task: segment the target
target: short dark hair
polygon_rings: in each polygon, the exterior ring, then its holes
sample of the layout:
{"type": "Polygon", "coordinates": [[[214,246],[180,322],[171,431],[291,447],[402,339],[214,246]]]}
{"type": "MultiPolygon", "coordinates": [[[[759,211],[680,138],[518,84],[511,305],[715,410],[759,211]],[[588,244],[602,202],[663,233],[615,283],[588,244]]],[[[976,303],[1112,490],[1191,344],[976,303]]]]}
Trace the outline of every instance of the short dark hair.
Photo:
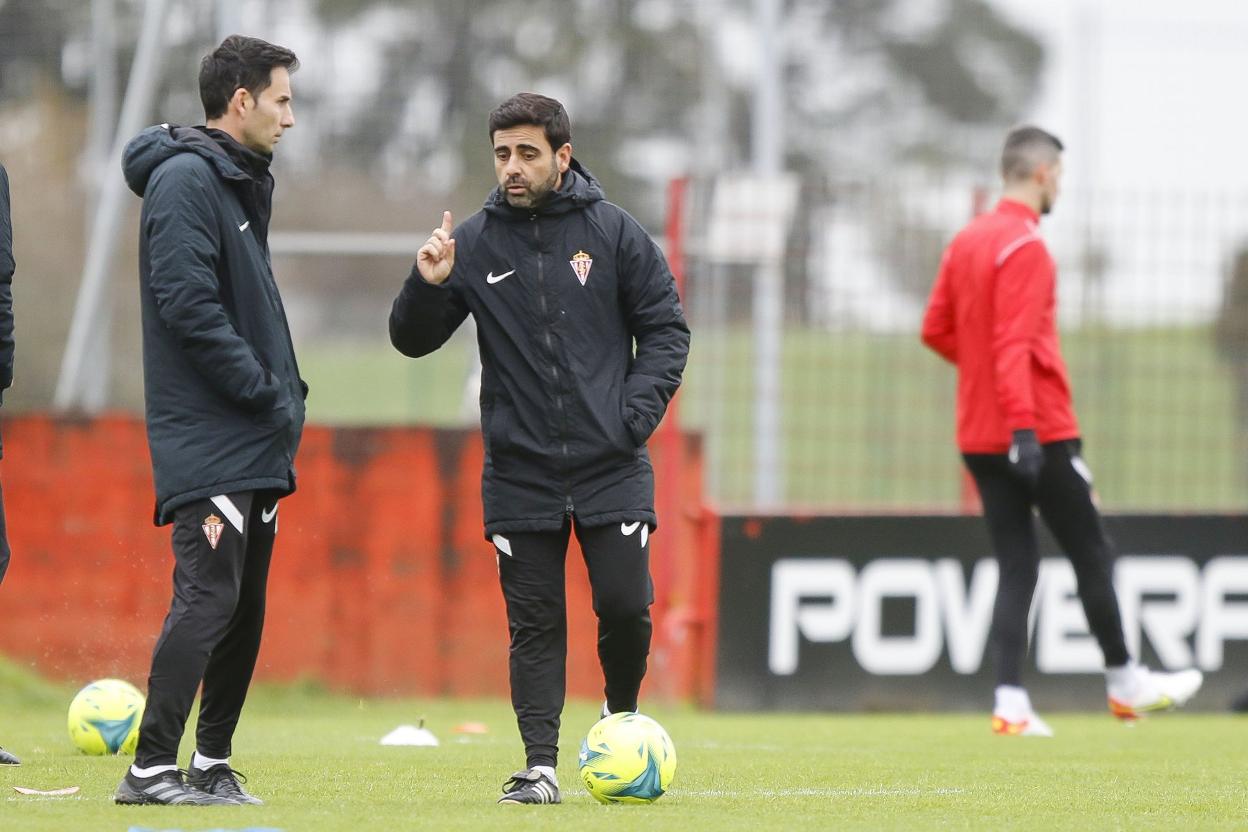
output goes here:
{"type": "Polygon", "coordinates": [[[552,150],[557,150],[571,140],[570,120],[564,107],[559,101],[536,93],[519,93],[506,100],[489,114],[489,133],[491,141],[498,130],[524,125],[533,125],[542,127],[552,150]]]}
{"type": "Polygon", "coordinates": [[[207,120],[224,115],[236,90],[244,87],[255,98],[270,86],[272,69],[283,66],[292,72],[298,68],[299,62],[293,51],[257,38],[232,34],[202,60],[199,77],[200,96],[207,120]]]}
{"type": "Polygon", "coordinates": [[[1029,125],[1014,129],[1007,135],[1001,159],[1001,173],[1006,180],[1015,181],[1028,177],[1040,162],[1054,162],[1058,154],[1064,150],[1062,142],[1054,135],[1038,127],[1029,125]]]}

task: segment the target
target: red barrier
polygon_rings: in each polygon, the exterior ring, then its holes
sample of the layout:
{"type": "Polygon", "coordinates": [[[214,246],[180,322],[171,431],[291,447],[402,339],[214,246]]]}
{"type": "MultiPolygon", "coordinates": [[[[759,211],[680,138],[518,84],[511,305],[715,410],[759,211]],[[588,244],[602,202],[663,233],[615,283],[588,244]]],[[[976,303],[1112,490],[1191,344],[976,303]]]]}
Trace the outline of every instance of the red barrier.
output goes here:
{"type": "MultiPolygon", "coordinates": [[[[319,679],[332,688],[376,695],[504,695],[507,690],[507,630],[493,549],[483,538],[480,499],[481,444],[478,432],[400,428],[330,428],[308,427],[298,459],[299,491],[281,504],[265,631],[257,678],[272,680],[319,679]]],[[[0,630],[0,652],[51,676],[79,681],[115,675],[144,683],[152,647],[169,601],[172,562],[167,529],[151,526],[153,498],[143,424],[125,415],[78,422],[30,415],[5,420],[3,486],[13,558],[0,594],[8,624],[0,630]]],[[[715,530],[701,515],[701,453],[697,439],[685,436],[654,449],[655,469],[680,475],[659,483],[658,505],[670,508],[652,542],[656,591],[654,648],[644,698],[669,700],[709,697],[706,667],[713,662],[714,587],[717,547],[706,543],[715,530]]],[[[588,583],[579,550],[573,545],[568,558],[569,694],[597,698],[602,688],[588,583]]]]}

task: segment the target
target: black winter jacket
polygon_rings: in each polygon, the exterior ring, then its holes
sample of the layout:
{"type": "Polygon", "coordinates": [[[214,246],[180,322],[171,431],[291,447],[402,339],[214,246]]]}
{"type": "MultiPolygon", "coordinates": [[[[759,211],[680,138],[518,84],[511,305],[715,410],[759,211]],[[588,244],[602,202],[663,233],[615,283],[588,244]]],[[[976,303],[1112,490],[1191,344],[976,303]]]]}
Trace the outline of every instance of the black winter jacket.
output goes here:
{"type": "MultiPolygon", "coordinates": [[[[11,284],[15,268],[13,253],[9,187],[6,169],[0,164],[0,391],[9,387],[12,383],[14,346],[11,284]]],[[[0,516],[0,583],[2,583],[8,567],[10,552],[3,530],[3,518],[0,516]]]]}
{"type": "Polygon", "coordinates": [[[271,269],[267,238],[273,184],[266,158],[246,149],[218,131],[164,125],[143,130],[126,148],[123,163],[127,184],[144,199],[140,233],[140,279],[147,430],[156,490],[156,524],[171,523],[173,510],[194,500],[225,493],[269,488],[285,495],[295,490],[294,459],[302,433],[306,387],[300,378],[282,302],[271,269]]]}
{"type": "Polygon", "coordinates": [[[438,349],[470,313],[475,319],[483,369],[480,398],[485,450],[483,493],[486,536],[505,532],[557,530],[572,513],[585,526],[642,520],[655,527],[653,472],[645,446],[680,383],[691,339],[674,283],[662,253],[640,225],[622,209],[606,201],[596,180],[574,159],[560,189],[536,209],[513,209],[498,188],[479,211],[454,230],[456,261],[449,280],[437,286],[425,282],[414,267],[393,305],[389,323],[392,342],[401,353],[415,358],[438,349]]]}
{"type": "Polygon", "coordinates": [[[0,392],[11,387],[13,379],[14,349],[14,319],[12,309],[12,282],[15,271],[10,203],[10,194],[7,170],[0,164],[0,392]]]}

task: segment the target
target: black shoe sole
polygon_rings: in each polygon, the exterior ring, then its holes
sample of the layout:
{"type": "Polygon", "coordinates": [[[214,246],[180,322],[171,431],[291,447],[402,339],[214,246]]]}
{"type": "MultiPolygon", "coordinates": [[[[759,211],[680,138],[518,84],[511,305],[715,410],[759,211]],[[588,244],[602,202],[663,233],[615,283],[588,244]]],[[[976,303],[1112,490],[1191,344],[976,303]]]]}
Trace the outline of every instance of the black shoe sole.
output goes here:
{"type": "Polygon", "coordinates": [[[148,802],[142,794],[136,792],[128,786],[127,782],[123,780],[115,792],[113,798],[114,803],[120,805],[142,805],[148,802]]]}
{"type": "MultiPolygon", "coordinates": [[[[208,802],[185,801],[177,803],[156,800],[131,788],[127,782],[123,780],[114,793],[113,802],[118,805],[171,805],[206,806],[242,805],[234,802],[227,801],[223,798],[217,798],[218,801],[208,802]]],[[[212,797],[216,796],[204,795],[212,797]]]]}
{"type": "Polygon", "coordinates": [[[228,796],[218,795],[207,788],[208,783],[206,778],[197,783],[196,779],[188,778],[187,785],[206,794],[222,797],[239,805],[264,805],[264,801],[245,792],[240,796],[228,796]]]}

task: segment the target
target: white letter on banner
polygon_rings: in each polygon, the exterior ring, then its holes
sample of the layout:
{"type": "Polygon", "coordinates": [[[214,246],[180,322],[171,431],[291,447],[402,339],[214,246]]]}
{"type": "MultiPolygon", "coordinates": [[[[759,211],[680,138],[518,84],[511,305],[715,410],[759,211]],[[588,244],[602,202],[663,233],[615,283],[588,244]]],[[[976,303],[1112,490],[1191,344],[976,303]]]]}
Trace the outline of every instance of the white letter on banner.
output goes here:
{"type": "Polygon", "coordinates": [[[854,570],[848,562],[841,560],[780,559],[773,564],[771,578],[771,602],[769,644],[769,669],[775,675],[791,675],[797,671],[799,657],[799,634],[811,641],[828,642],[844,640],[849,636],[853,622],[854,570]],[[824,598],[824,603],[803,603],[803,599],[824,598]]]}
{"type": "Polygon", "coordinates": [[[1141,656],[1142,635],[1147,638],[1165,668],[1190,668],[1194,661],[1188,638],[1195,632],[1199,619],[1200,576],[1196,564],[1187,556],[1173,555],[1169,556],[1135,556],[1118,558],[1115,568],[1115,579],[1128,649],[1132,656],[1141,656]],[[1145,598],[1149,595],[1173,596],[1173,598],[1145,598]]]}
{"type": "Polygon", "coordinates": [[[1104,662],[1099,646],[1089,633],[1087,621],[1077,594],[1076,578],[1069,562],[1063,558],[1047,558],[1041,562],[1037,594],[1033,604],[1036,608],[1036,663],[1039,670],[1045,673],[1091,673],[1103,670],[1104,662]]]}
{"type": "Polygon", "coordinates": [[[1203,616],[1197,639],[1197,653],[1201,669],[1210,671],[1222,668],[1225,641],[1229,639],[1239,640],[1248,638],[1248,602],[1227,600],[1230,595],[1248,595],[1248,557],[1225,556],[1212,559],[1205,566],[1202,606],[1203,616]]]}
{"type": "Polygon", "coordinates": [[[939,596],[930,561],[918,559],[890,559],[874,561],[866,565],[859,576],[858,618],[853,634],[853,652],[860,665],[869,672],[887,675],[915,675],[929,671],[939,659],[942,647],[939,596]],[[883,636],[882,631],[882,608],[884,599],[890,597],[913,598],[915,602],[915,631],[913,635],[883,636]]]}
{"type": "Polygon", "coordinates": [[[937,583],[944,603],[946,643],[952,667],[956,673],[973,674],[979,670],[990,631],[998,579],[998,566],[995,559],[981,559],[973,565],[969,593],[966,587],[962,563],[953,559],[940,559],[935,566],[937,583]]]}

